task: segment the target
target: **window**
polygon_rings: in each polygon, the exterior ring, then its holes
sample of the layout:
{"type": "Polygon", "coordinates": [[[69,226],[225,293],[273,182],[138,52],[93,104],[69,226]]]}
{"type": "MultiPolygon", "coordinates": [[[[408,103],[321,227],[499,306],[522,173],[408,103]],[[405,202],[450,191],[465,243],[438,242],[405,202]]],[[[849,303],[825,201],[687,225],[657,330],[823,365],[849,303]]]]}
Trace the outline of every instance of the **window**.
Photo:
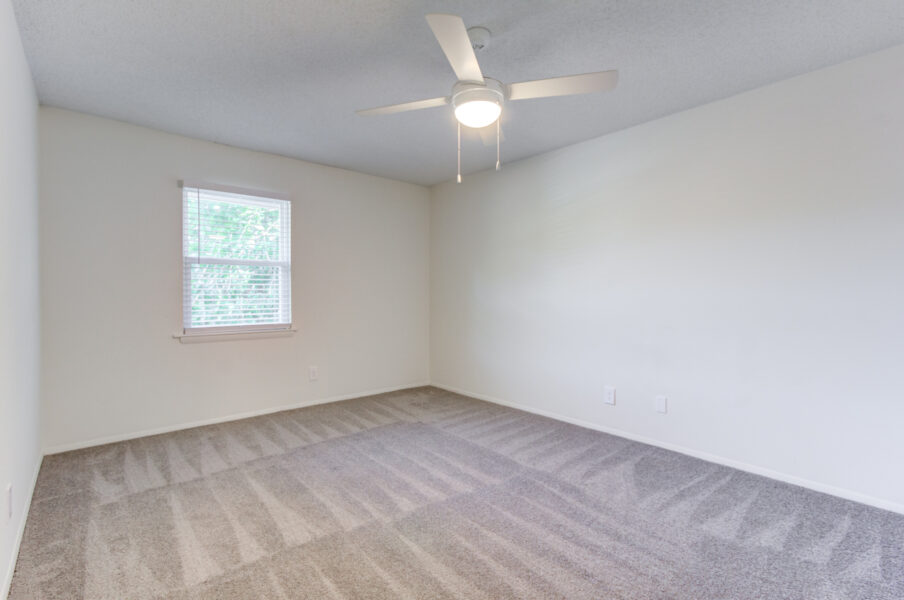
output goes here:
{"type": "Polygon", "coordinates": [[[183,328],[185,334],[242,332],[260,330],[289,329],[291,325],[290,244],[290,201],[283,199],[251,195],[242,191],[193,186],[186,183],[183,187],[183,328]]]}

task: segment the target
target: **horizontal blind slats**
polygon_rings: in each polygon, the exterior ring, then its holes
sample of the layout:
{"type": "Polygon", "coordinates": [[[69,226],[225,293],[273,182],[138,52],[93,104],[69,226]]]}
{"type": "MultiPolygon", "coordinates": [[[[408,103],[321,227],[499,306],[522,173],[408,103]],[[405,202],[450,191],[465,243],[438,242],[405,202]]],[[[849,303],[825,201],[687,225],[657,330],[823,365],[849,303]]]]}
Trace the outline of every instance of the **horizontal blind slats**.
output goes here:
{"type": "Polygon", "coordinates": [[[277,326],[291,322],[290,243],[290,202],[283,200],[187,187],[183,187],[183,309],[185,330],[216,327],[277,326]]]}

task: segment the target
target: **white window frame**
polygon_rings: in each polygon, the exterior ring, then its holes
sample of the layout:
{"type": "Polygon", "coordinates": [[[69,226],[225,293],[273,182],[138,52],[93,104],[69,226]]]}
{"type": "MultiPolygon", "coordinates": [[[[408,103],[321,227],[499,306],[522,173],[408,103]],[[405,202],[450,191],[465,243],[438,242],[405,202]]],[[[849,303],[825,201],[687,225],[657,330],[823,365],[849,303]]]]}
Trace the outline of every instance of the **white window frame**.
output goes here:
{"type": "Polygon", "coordinates": [[[179,181],[179,188],[183,191],[181,216],[183,248],[182,252],[183,270],[183,320],[182,335],[173,336],[178,338],[238,334],[294,332],[291,312],[291,202],[288,196],[281,194],[220,185],[187,181],[179,181]],[[272,207],[274,201],[286,201],[285,210],[280,209],[280,241],[285,244],[287,261],[231,259],[193,256],[186,256],[185,241],[185,188],[244,196],[237,200],[244,204],[272,207]],[[200,327],[190,327],[192,306],[191,289],[191,268],[192,264],[211,264],[265,266],[279,267],[284,270],[285,276],[280,277],[280,297],[287,297],[285,305],[280,304],[279,322],[244,325],[219,325],[200,327]]]}

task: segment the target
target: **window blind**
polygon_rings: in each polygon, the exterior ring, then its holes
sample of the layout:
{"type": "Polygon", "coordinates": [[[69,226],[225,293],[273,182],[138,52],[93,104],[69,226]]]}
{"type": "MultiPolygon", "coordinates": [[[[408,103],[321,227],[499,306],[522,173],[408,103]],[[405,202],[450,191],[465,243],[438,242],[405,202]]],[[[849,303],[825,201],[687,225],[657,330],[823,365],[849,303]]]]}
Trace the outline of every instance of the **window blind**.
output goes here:
{"type": "Polygon", "coordinates": [[[291,326],[291,262],[290,201],[183,184],[183,328],[185,333],[285,329],[291,326]]]}

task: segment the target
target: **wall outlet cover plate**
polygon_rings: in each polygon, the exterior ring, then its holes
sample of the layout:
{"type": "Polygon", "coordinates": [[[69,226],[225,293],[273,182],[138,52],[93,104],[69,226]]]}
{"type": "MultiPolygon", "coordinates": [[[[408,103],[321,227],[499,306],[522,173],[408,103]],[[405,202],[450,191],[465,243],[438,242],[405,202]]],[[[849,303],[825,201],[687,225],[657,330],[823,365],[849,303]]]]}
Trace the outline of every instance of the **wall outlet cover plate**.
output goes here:
{"type": "Polygon", "coordinates": [[[668,399],[665,395],[660,395],[655,397],[655,410],[660,413],[667,413],[668,409],[668,399]]]}

